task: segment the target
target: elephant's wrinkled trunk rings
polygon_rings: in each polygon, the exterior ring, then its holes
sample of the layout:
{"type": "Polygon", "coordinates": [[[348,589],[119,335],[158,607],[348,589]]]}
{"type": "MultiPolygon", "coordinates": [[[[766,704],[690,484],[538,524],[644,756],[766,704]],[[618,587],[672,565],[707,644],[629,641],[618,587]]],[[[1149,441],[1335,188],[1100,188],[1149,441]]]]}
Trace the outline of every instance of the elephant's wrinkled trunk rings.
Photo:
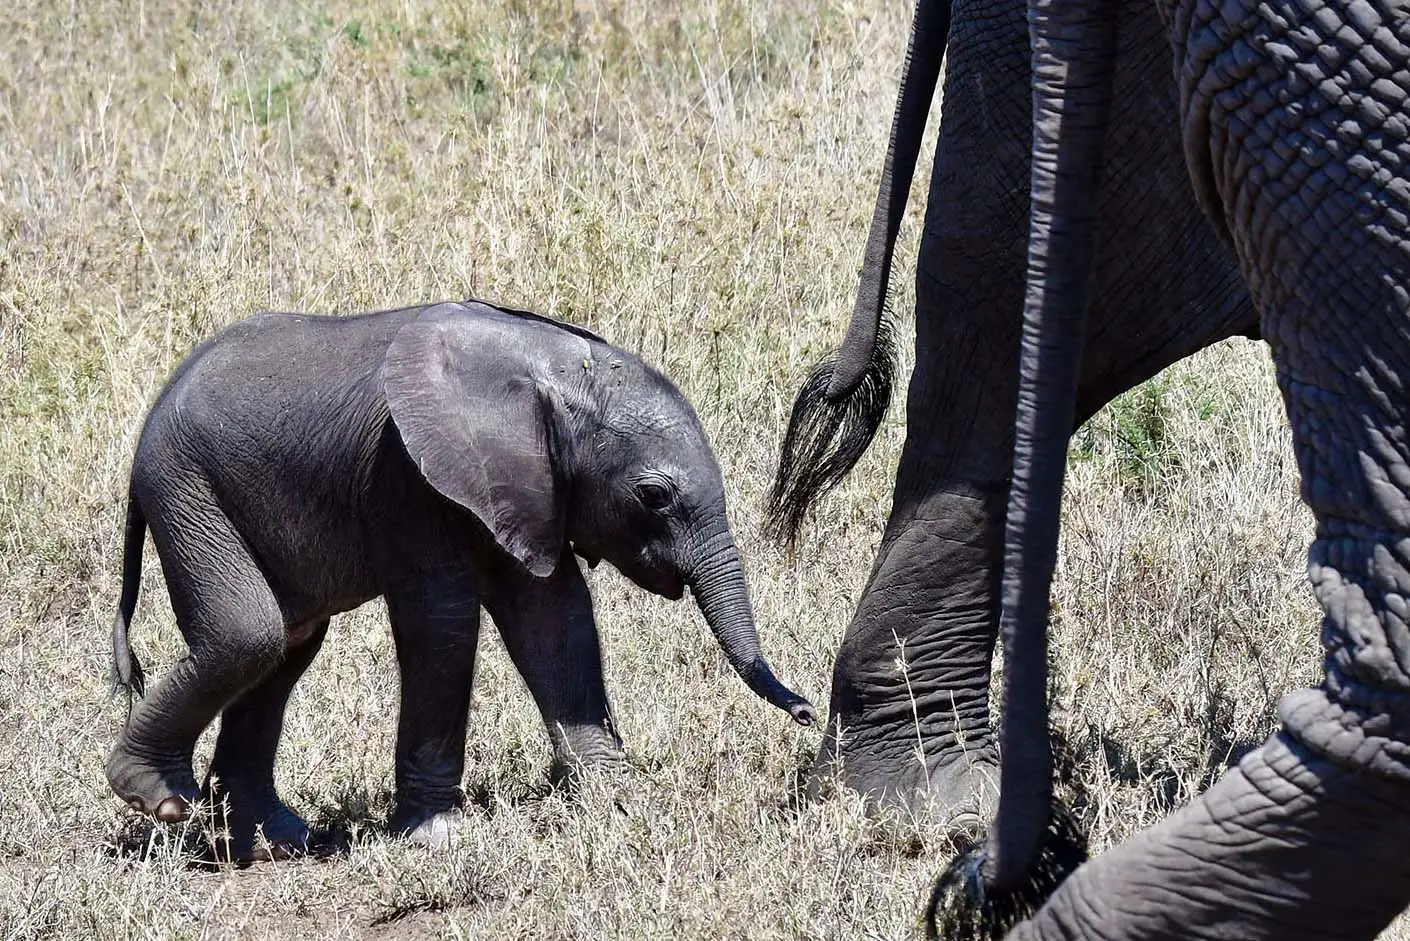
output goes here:
{"type": "Polygon", "coordinates": [[[817,719],[813,705],[783,685],[775,676],[761,652],[742,564],[736,545],[728,532],[708,540],[701,545],[697,564],[688,570],[687,582],[709,626],[721,645],[731,665],[753,692],[770,703],[786,711],[800,725],[809,726],[817,719]]]}

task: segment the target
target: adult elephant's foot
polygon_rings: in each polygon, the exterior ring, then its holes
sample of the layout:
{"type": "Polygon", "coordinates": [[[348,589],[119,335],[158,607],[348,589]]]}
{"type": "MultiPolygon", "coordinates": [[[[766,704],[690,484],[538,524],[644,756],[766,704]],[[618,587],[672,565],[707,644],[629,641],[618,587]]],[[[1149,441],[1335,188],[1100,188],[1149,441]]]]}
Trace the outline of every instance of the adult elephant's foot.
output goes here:
{"type": "Polygon", "coordinates": [[[862,793],[878,808],[891,807],[958,828],[968,828],[987,818],[996,801],[996,758],[989,716],[990,671],[997,629],[995,594],[1000,567],[1007,482],[987,484],[952,480],[942,489],[931,489],[936,472],[923,461],[904,462],[897,481],[896,505],[869,581],[837,653],[830,692],[828,729],[812,773],[812,791],[824,789],[831,780],[862,793]],[[929,491],[918,503],[914,495],[929,491]]]}
{"type": "Polygon", "coordinates": [[[1286,733],[1278,733],[1195,801],[1163,822],[1077,869],[1034,917],[1007,936],[1012,939],[1238,939],[1374,938],[1410,901],[1410,782],[1341,766],[1319,756],[1286,733]]]}
{"type": "Polygon", "coordinates": [[[288,859],[307,853],[311,834],[306,823],[279,798],[270,782],[247,783],[233,778],[208,780],[202,796],[211,808],[215,832],[213,851],[217,859],[243,865],[253,863],[288,859]]]}
{"type": "Polygon", "coordinates": [[[155,761],[137,754],[124,735],[109,755],[105,769],[112,790],[132,808],[161,822],[181,822],[190,817],[198,799],[199,792],[190,768],[189,756],[155,761]]]}
{"type": "Polygon", "coordinates": [[[821,797],[838,784],[863,794],[872,808],[927,820],[953,831],[975,831],[992,817],[998,794],[998,759],[992,747],[948,751],[921,761],[913,751],[900,757],[889,754],[876,755],[838,747],[836,738],[829,733],[808,775],[808,796],[821,797]]]}

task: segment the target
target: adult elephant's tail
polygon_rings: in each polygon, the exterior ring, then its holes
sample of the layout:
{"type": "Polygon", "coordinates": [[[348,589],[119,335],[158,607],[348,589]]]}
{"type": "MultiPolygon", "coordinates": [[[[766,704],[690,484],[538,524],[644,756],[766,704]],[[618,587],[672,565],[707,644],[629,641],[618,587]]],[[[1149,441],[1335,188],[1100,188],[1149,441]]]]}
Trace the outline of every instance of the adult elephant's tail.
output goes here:
{"type": "Polygon", "coordinates": [[[983,846],[956,860],[938,882],[928,915],[930,937],[1000,938],[1012,924],[1034,912],[1086,855],[1081,836],[1053,800],[1053,761],[1048,729],[1046,635],[1052,574],[1056,564],[1064,470],[1074,415],[1092,272],[1102,155],[1113,92],[1118,4],[1113,0],[1029,0],[1029,15],[1033,55],[1033,138],[1030,229],[1012,479],[1006,524],[1001,623],[1005,655],[998,811],[983,846]]]}
{"type": "Polygon", "coordinates": [[[896,367],[895,343],[887,316],[887,294],[897,236],[906,205],[928,113],[939,75],[949,29],[951,9],[947,0],[918,0],[913,22],[874,214],[865,248],[856,303],[842,347],[813,370],[795,399],[768,505],[769,527],[775,538],[792,545],[810,505],[839,484],[869,446],[890,404],[896,367]]]}

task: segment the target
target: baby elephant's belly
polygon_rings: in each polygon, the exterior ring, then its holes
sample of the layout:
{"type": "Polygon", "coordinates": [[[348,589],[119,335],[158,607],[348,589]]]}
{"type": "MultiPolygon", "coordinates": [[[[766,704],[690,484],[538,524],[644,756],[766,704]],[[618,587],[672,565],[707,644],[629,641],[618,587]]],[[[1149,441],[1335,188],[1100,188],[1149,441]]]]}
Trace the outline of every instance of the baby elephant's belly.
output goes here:
{"type": "Polygon", "coordinates": [[[382,594],[376,586],[359,584],[354,590],[315,592],[291,592],[287,594],[275,591],[280,595],[287,635],[291,646],[302,643],[333,616],[352,610],[382,594]]]}
{"type": "MultiPolygon", "coordinates": [[[[285,625],[292,638],[295,631],[306,631],[334,615],[351,610],[385,592],[367,547],[372,540],[352,520],[353,514],[341,507],[319,514],[322,518],[299,517],[295,512],[281,512],[282,526],[240,526],[241,532],[279,605],[285,625]]],[[[267,501],[277,505],[281,495],[271,494],[267,501]]]]}
{"type": "Polygon", "coordinates": [[[287,643],[290,648],[299,647],[306,643],[323,628],[327,620],[321,619],[310,620],[294,625],[287,630],[287,643]]]}

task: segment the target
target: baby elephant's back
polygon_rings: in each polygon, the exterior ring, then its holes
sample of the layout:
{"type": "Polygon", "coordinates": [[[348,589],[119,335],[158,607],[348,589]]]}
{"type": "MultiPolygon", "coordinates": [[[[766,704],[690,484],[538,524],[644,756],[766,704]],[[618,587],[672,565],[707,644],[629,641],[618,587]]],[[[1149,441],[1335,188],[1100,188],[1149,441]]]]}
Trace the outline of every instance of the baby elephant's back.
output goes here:
{"type": "Polygon", "coordinates": [[[133,464],[132,488],[149,515],[192,500],[213,499],[256,553],[285,572],[296,571],[311,547],[288,536],[302,533],[352,549],[366,535],[358,531],[362,499],[387,415],[380,379],[386,349],[397,329],[416,316],[416,308],[341,318],[266,313],[235,324],[199,346],[177,370],[150,411],[133,464]]]}
{"type": "Polygon", "coordinates": [[[398,328],[417,315],[417,308],[346,317],[333,317],[278,313],[259,314],[232,325],[198,346],[175,371],[149,413],[144,439],[163,440],[174,432],[192,446],[204,445],[223,451],[247,446],[259,451],[287,446],[306,449],[338,412],[360,407],[371,383],[375,385],[387,346],[398,328]]]}
{"type": "Polygon", "coordinates": [[[170,379],[152,411],[156,415],[168,401],[183,412],[198,407],[228,418],[245,413],[258,417],[273,410],[286,409],[307,398],[335,395],[376,371],[397,329],[416,316],[419,308],[343,317],[280,313],[259,314],[233,324],[194,348],[170,379]]]}

